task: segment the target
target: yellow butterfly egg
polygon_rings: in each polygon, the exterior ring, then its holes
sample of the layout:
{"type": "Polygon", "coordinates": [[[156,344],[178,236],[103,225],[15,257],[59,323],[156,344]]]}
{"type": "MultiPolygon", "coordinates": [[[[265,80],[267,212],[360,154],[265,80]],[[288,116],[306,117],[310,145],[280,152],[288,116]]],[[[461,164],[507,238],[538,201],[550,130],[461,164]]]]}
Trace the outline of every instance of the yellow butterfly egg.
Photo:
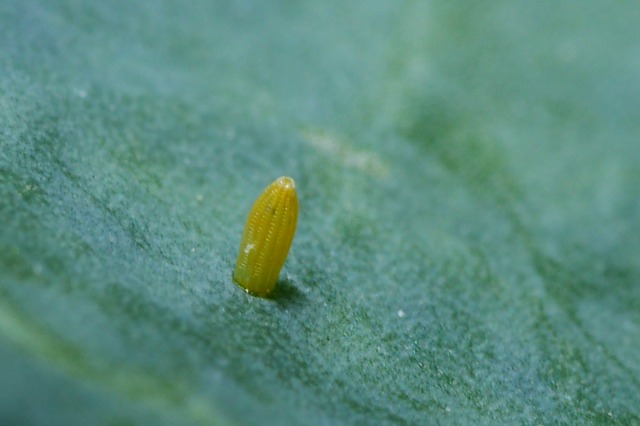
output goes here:
{"type": "Polygon", "coordinates": [[[273,291],[293,240],[296,228],[298,215],[298,202],[294,180],[288,177],[280,177],[268,186],[258,198],[254,204],[248,216],[240,246],[233,279],[248,292],[255,295],[264,297],[273,291]]]}

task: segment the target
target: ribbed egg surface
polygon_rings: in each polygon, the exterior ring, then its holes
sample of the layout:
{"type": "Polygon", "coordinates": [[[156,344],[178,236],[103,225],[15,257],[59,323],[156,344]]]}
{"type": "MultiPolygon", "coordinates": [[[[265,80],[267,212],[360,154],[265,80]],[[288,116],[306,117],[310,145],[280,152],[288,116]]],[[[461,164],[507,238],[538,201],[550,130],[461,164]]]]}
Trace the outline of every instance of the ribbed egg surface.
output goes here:
{"type": "Polygon", "coordinates": [[[233,278],[240,285],[247,291],[252,294],[264,297],[273,291],[293,240],[296,228],[298,215],[298,201],[294,180],[288,177],[280,177],[267,187],[255,202],[248,216],[244,231],[233,278]]]}

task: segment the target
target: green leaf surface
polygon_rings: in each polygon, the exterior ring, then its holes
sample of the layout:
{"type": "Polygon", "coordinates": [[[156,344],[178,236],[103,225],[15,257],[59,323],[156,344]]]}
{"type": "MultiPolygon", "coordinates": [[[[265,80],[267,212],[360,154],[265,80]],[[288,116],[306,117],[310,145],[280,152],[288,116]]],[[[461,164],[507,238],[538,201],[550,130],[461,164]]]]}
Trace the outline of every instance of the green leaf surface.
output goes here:
{"type": "Polygon", "coordinates": [[[251,425],[274,424],[640,424],[640,15],[636,1],[400,1],[151,1],[9,0],[0,5],[0,424],[67,425],[112,424],[251,425]],[[231,276],[246,215],[261,190],[281,174],[296,178],[301,208],[297,235],[274,296],[269,299],[253,298],[232,282],[231,276]]]}

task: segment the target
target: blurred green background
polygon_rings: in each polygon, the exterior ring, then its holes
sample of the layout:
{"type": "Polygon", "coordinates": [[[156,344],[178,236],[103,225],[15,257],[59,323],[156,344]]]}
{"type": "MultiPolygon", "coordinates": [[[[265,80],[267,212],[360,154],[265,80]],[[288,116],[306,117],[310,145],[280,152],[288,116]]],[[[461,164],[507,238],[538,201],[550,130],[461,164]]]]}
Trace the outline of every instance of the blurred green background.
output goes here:
{"type": "Polygon", "coordinates": [[[0,2],[0,425],[38,425],[487,424],[640,424],[640,7],[634,1],[381,1],[154,1],[7,0],[0,2]],[[246,215],[261,189],[282,174],[296,178],[301,209],[297,235],[273,298],[252,298],[230,281],[246,215]]]}

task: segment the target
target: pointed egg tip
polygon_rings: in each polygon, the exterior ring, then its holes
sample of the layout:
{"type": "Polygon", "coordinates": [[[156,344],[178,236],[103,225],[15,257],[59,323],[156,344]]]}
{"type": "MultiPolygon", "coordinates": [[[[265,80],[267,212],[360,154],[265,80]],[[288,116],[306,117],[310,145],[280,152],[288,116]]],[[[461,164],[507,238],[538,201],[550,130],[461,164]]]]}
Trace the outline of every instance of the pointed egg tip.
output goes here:
{"type": "Polygon", "coordinates": [[[294,179],[291,178],[286,176],[281,176],[283,177],[278,178],[275,182],[277,185],[285,189],[291,190],[295,190],[296,187],[294,179]]]}

